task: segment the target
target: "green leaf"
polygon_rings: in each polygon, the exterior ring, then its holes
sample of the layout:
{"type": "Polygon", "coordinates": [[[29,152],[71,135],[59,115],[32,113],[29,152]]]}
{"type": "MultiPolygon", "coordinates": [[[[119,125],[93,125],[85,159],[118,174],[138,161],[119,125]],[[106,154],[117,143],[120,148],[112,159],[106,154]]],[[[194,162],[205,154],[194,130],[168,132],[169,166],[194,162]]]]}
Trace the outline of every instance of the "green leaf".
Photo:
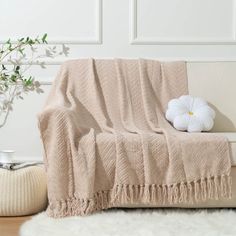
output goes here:
{"type": "Polygon", "coordinates": [[[45,43],[47,43],[47,33],[45,33],[42,38],[42,42],[45,43]]]}
{"type": "Polygon", "coordinates": [[[23,55],[24,55],[24,52],[25,48],[19,48],[18,52],[22,53],[20,54],[23,55]]]}

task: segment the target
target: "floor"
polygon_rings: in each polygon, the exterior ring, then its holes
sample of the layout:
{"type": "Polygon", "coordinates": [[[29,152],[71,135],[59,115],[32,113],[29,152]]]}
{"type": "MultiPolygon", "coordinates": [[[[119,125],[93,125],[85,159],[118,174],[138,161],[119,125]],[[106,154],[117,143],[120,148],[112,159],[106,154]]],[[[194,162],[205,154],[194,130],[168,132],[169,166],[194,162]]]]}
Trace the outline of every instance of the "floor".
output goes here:
{"type": "Polygon", "coordinates": [[[0,236],[18,236],[19,229],[20,227],[23,223],[31,218],[31,216],[25,216],[23,217],[0,217],[0,236]]]}

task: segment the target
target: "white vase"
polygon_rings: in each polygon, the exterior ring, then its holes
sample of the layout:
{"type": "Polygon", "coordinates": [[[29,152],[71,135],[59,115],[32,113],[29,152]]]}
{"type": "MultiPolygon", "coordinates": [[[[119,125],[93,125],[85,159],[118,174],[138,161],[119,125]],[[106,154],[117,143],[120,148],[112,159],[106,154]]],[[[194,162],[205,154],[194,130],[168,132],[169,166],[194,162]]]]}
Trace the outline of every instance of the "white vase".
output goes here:
{"type": "Polygon", "coordinates": [[[16,151],[12,150],[0,150],[0,162],[3,163],[9,163],[13,161],[14,153],[16,151]]]}

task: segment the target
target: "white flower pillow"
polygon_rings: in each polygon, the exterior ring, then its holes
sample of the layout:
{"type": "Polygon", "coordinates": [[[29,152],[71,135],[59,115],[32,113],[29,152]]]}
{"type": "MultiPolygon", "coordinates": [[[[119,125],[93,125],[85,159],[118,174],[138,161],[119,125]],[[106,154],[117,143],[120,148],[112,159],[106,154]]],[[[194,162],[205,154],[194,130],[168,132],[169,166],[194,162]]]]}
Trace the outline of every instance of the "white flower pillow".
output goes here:
{"type": "Polygon", "coordinates": [[[189,95],[184,95],[177,99],[172,99],[168,104],[168,108],[166,112],[166,119],[171,122],[176,129],[181,131],[196,132],[207,131],[211,130],[214,124],[215,112],[208,104],[204,99],[197,97],[193,97],[189,95]]]}

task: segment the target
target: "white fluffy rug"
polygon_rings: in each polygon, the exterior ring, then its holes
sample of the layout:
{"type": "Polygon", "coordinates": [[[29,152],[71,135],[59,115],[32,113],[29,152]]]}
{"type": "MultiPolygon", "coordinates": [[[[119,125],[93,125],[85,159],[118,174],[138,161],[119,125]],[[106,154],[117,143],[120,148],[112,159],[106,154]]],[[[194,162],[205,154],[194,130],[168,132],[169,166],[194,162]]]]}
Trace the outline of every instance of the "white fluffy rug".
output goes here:
{"type": "Polygon", "coordinates": [[[45,212],[35,216],[21,227],[20,234],[22,236],[104,236],[186,236],[236,236],[236,210],[163,210],[158,209],[152,210],[110,210],[84,217],[70,217],[62,219],[54,219],[47,217],[45,212]]]}

